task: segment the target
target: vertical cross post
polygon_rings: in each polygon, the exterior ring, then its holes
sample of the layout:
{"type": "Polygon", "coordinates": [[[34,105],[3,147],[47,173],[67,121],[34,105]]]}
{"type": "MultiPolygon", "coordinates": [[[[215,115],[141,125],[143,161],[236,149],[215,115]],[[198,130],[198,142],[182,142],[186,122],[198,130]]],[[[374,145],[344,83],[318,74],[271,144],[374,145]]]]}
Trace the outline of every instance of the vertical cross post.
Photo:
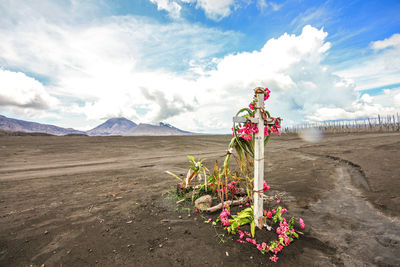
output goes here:
{"type": "Polygon", "coordinates": [[[260,88],[256,88],[255,90],[256,100],[257,98],[256,107],[255,120],[257,124],[258,131],[255,135],[254,150],[254,195],[253,199],[254,203],[254,220],[257,227],[261,229],[263,226],[263,201],[262,194],[263,190],[264,174],[264,120],[262,116],[262,111],[260,110],[264,108],[264,91],[260,88]]]}

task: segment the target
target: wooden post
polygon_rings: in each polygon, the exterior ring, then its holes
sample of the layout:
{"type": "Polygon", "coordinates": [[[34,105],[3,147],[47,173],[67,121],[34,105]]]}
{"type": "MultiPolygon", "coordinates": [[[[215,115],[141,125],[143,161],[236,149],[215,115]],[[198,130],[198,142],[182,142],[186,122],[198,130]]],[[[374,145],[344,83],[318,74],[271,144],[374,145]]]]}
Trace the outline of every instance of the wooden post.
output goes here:
{"type": "Polygon", "coordinates": [[[263,201],[262,194],[263,190],[264,174],[264,120],[262,116],[262,111],[260,110],[264,108],[264,91],[260,88],[256,88],[255,91],[257,101],[256,104],[256,109],[255,118],[257,122],[258,131],[255,135],[254,146],[254,190],[253,198],[254,204],[254,220],[257,227],[261,229],[263,226],[263,201]]]}
{"type": "Polygon", "coordinates": [[[233,123],[245,123],[249,121],[256,124],[259,131],[255,135],[254,146],[254,180],[253,189],[254,217],[255,225],[261,229],[264,223],[263,210],[263,200],[262,193],[263,195],[264,171],[264,125],[274,125],[277,119],[267,118],[264,122],[261,109],[265,108],[264,107],[264,89],[260,87],[255,89],[256,105],[256,112],[254,118],[238,117],[233,117],[233,123]]]}

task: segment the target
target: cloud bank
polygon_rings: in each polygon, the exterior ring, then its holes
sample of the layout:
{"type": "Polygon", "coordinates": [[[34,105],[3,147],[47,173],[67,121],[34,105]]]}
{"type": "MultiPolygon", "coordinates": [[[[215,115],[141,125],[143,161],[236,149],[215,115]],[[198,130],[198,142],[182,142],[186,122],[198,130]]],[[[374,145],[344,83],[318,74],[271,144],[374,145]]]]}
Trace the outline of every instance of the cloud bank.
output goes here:
{"type": "MultiPolygon", "coordinates": [[[[34,117],[63,117],[66,125],[85,130],[94,126],[105,119],[113,117],[125,117],[138,122],[155,122],[164,121],[186,130],[210,132],[230,132],[232,117],[236,111],[249,103],[253,94],[252,89],[258,86],[269,87],[272,93],[266,107],[273,115],[283,117],[285,125],[314,121],[342,119],[391,114],[399,110],[400,90],[391,90],[380,96],[362,95],[357,89],[360,85],[354,82],[361,76],[368,76],[374,67],[368,64],[336,73],[324,61],[332,45],[326,41],[328,33],[307,24],[298,35],[286,33],[266,41],[262,48],[252,51],[235,52],[234,45],[241,37],[240,33],[210,28],[181,21],[164,24],[138,16],[97,17],[83,23],[79,21],[65,23],[55,15],[43,14],[40,9],[30,10],[34,19],[19,12],[19,6],[8,6],[6,16],[0,18],[0,24],[8,27],[0,27],[0,65],[0,111],[34,117]]],[[[373,42],[370,48],[375,51],[374,66],[383,77],[378,77],[386,82],[397,77],[399,56],[398,34],[387,39],[373,42]]],[[[197,5],[210,13],[220,11],[214,16],[226,16],[234,5],[233,1],[221,1],[219,5],[208,5],[212,2],[187,0],[176,3],[197,5]]],[[[72,12],[77,19],[84,16],[72,10],[82,10],[77,6],[67,6],[60,12],[65,19],[65,13],[72,12]]],[[[154,1],[159,7],[166,10],[174,1],[154,1]]],[[[86,14],[89,4],[85,3],[82,13],[86,14]]]]}

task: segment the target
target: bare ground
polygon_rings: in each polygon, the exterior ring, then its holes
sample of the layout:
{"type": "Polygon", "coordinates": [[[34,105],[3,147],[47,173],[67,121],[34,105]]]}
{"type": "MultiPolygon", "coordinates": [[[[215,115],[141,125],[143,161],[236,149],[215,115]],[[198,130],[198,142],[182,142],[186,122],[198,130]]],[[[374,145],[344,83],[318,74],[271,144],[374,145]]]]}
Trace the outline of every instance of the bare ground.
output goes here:
{"type": "MultiPolygon", "coordinates": [[[[216,160],[222,161],[230,136],[144,137],[96,137],[2,136],[0,140],[0,266],[55,265],[77,266],[82,265],[190,265],[273,265],[265,255],[261,255],[253,246],[236,242],[221,229],[204,223],[204,219],[215,215],[195,214],[188,204],[176,206],[174,198],[167,193],[176,182],[163,171],[170,170],[178,174],[187,172],[187,154],[207,159],[207,164],[210,168],[216,160]]],[[[287,248],[281,255],[277,265],[327,266],[332,265],[361,266],[365,265],[400,266],[400,163],[400,134],[375,134],[328,135],[319,143],[308,143],[294,136],[273,137],[266,149],[265,177],[271,186],[270,195],[279,194],[283,205],[287,207],[291,216],[302,216],[307,225],[305,235],[287,248]]],[[[256,236],[261,239],[266,233],[258,231],[256,236]]]]}

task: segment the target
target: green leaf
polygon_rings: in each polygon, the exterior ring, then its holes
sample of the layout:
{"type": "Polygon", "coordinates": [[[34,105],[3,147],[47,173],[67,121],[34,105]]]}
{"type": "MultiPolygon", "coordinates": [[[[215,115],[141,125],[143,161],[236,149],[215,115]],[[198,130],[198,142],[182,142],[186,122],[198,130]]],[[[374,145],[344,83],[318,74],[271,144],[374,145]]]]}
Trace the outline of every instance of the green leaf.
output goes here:
{"type": "Polygon", "coordinates": [[[169,171],[166,171],[167,174],[171,175],[180,181],[183,182],[183,179],[182,179],[173,173],[169,171]]]}
{"type": "Polygon", "coordinates": [[[251,234],[254,239],[255,233],[255,222],[254,219],[251,223],[251,234]]]}

